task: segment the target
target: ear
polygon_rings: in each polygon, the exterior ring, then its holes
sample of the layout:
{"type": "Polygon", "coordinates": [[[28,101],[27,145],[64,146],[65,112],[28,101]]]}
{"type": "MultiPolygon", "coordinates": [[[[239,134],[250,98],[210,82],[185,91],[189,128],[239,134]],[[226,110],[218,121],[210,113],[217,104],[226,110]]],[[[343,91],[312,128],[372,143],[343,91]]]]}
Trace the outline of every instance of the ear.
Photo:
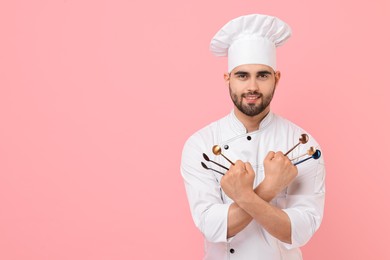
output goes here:
{"type": "Polygon", "coordinates": [[[275,74],[275,86],[277,86],[279,81],[281,77],[281,72],[280,71],[276,71],[275,74]]]}
{"type": "Polygon", "coordinates": [[[224,80],[226,85],[229,86],[229,83],[230,77],[229,73],[224,73],[224,80]]]}

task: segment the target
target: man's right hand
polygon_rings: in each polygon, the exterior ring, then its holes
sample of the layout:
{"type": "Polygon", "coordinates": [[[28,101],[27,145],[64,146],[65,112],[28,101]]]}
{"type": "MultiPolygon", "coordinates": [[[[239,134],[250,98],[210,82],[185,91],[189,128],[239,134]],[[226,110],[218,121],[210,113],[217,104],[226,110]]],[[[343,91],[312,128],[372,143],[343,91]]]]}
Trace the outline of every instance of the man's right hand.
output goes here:
{"type": "Polygon", "coordinates": [[[264,160],[264,172],[265,176],[263,181],[260,184],[255,190],[256,193],[266,201],[270,201],[271,200],[294,180],[298,173],[297,167],[292,164],[288,157],[281,152],[274,152],[270,151],[267,155],[264,160]]]}

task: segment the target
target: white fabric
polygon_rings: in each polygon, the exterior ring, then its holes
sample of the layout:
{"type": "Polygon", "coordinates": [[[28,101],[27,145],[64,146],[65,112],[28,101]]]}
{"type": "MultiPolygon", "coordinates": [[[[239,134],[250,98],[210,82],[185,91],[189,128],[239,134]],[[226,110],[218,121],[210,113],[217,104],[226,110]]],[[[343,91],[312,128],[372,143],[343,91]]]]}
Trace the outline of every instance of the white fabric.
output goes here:
{"type": "Polygon", "coordinates": [[[291,30],[288,25],[276,17],[258,14],[252,14],[239,17],[232,20],[222,27],[211,40],[210,47],[211,52],[217,56],[228,56],[228,71],[230,72],[236,67],[243,64],[262,64],[270,66],[276,71],[276,47],[280,46],[291,36],[291,30]]]}
{"type": "MultiPolygon", "coordinates": [[[[262,121],[258,131],[247,133],[245,128],[232,111],[229,115],[207,126],[190,137],[185,144],[182,155],[181,171],[184,181],[191,211],[194,222],[205,238],[205,259],[221,260],[226,259],[240,259],[244,260],[259,259],[275,260],[286,259],[291,260],[302,259],[301,252],[299,248],[305,244],[319,227],[322,219],[325,194],[325,169],[322,156],[319,160],[310,159],[298,166],[298,177],[286,189],[273,199],[270,203],[284,210],[290,218],[292,227],[292,245],[286,244],[273,237],[257,222],[253,221],[233,238],[227,239],[227,225],[228,209],[232,201],[221,189],[220,180],[222,176],[201,166],[201,162],[205,162],[208,166],[220,171],[225,172],[222,168],[204,160],[202,154],[206,153],[212,160],[229,167],[229,163],[222,156],[215,156],[212,152],[212,146],[216,144],[221,145],[223,154],[233,161],[238,160],[250,162],[256,173],[255,187],[264,179],[263,161],[268,151],[287,151],[297,143],[301,134],[306,132],[291,122],[270,112],[262,121]],[[234,249],[234,253],[230,253],[230,249],[234,249]]],[[[293,158],[306,152],[310,146],[319,147],[315,140],[310,135],[309,143],[299,146],[289,156],[293,158]]]]}

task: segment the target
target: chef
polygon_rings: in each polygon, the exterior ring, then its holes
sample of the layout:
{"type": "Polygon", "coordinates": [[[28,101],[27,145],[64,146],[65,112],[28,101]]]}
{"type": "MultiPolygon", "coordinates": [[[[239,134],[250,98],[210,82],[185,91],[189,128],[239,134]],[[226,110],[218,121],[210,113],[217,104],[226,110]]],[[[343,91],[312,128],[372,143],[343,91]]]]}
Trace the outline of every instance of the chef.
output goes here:
{"type": "Polygon", "coordinates": [[[219,30],[211,41],[210,48],[211,52],[218,56],[228,56],[228,71],[224,75],[225,82],[234,105],[232,111],[226,116],[208,125],[191,136],[184,145],[182,156],[181,171],[194,223],[204,236],[204,259],[240,259],[244,260],[259,259],[273,260],[288,259],[302,259],[300,247],[306,244],[318,229],[322,221],[325,195],[325,170],[323,158],[310,159],[295,166],[296,158],[310,158],[310,151],[320,150],[320,146],[311,135],[298,126],[271,111],[270,105],[281,76],[276,66],[276,48],[284,43],[291,35],[291,29],[286,23],[275,17],[257,14],[253,14],[239,17],[230,21],[219,30]],[[293,146],[297,146],[291,152],[287,153],[293,146]]]}

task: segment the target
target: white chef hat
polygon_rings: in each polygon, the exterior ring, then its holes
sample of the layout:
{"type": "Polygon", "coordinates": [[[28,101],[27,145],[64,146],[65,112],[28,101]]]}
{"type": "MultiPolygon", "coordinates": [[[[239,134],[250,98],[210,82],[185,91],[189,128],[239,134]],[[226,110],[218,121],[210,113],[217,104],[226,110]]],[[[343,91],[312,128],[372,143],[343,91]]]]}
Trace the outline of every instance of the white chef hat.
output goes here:
{"type": "Polygon", "coordinates": [[[245,64],[263,64],[271,67],[276,71],[276,47],[281,45],[291,36],[291,29],[286,23],[276,17],[258,14],[252,14],[239,17],[232,20],[223,26],[216,34],[211,41],[210,45],[210,49],[213,54],[217,56],[228,56],[228,71],[230,72],[237,66],[245,64]]]}

